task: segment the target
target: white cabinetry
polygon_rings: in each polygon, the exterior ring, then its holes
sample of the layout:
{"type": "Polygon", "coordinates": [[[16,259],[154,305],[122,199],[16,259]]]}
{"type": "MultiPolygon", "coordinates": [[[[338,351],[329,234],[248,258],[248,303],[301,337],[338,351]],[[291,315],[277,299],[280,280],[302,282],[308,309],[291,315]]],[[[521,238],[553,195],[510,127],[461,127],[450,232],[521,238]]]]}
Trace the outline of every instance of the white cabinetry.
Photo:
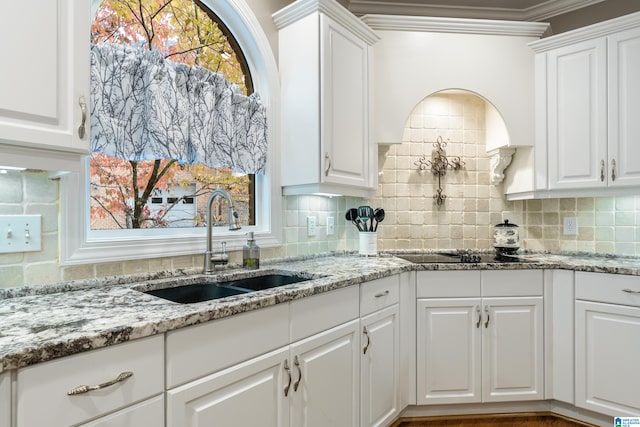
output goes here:
{"type": "MultiPolygon", "coordinates": [[[[164,336],[158,335],[67,357],[20,369],[17,373],[17,387],[16,426],[65,426],[78,424],[142,401],[149,403],[130,408],[112,417],[119,421],[136,419],[136,415],[152,420],[163,420],[164,352],[164,336]],[[97,385],[109,382],[128,371],[131,376],[102,389],[71,395],[67,394],[70,390],[83,385],[97,385]],[[159,399],[144,401],[158,396],[159,399]]],[[[89,425],[118,425],[118,422],[111,423],[105,418],[89,425]]]]}
{"type": "Polygon", "coordinates": [[[360,361],[360,425],[364,427],[389,425],[399,413],[400,371],[399,312],[399,294],[400,276],[396,275],[362,284],[360,290],[361,340],[360,361]]]}
{"type": "Polygon", "coordinates": [[[4,373],[0,373],[0,427],[10,427],[11,423],[11,410],[12,406],[11,391],[11,381],[10,372],[6,372],[4,373]]]}
{"type": "Polygon", "coordinates": [[[59,168],[73,168],[77,170],[80,166],[78,153],[88,153],[89,71],[90,2],[63,1],[45,2],[35,7],[27,2],[12,2],[4,5],[3,13],[8,17],[0,28],[0,39],[21,41],[3,44],[3,75],[0,83],[0,164],[46,169],[59,168]],[[82,137],[77,130],[85,117],[86,129],[82,137]],[[84,115],[79,102],[82,97],[86,106],[84,115]],[[25,25],[20,17],[28,17],[29,25],[25,25]]]}
{"type": "Polygon", "coordinates": [[[316,335],[291,345],[292,375],[292,391],[290,395],[290,425],[298,427],[357,426],[359,421],[359,324],[357,319],[346,324],[316,335]]]}
{"type": "Polygon", "coordinates": [[[640,382],[640,371],[637,366],[640,349],[640,277],[632,276],[577,272],[575,279],[576,305],[575,309],[576,341],[576,406],[613,416],[640,416],[640,394],[637,389],[640,382]]]}
{"type": "Polygon", "coordinates": [[[519,270],[499,271],[484,271],[418,272],[417,289],[417,404],[489,402],[542,399],[544,395],[543,382],[543,327],[542,270],[519,270]]]}
{"type": "MultiPolygon", "coordinates": [[[[635,119],[640,113],[640,84],[636,78],[640,73],[640,12],[531,43],[532,48],[536,51],[536,101],[542,105],[537,105],[536,160],[548,166],[548,190],[559,196],[623,194],[630,194],[640,186],[640,148],[637,143],[640,136],[640,123],[635,119]],[[578,189],[578,193],[566,192],[578,189]]],[[[537,172],[543,175],[544,167],[537,172]]]]}
{"type": "Polygon", "coordinates": [[[358,311],[358,287],[354,286],[254,311],[168,333],[167,340],[167,426],[185,426],[215,423],[222,425],[264,426],[321,426],[334,425],[357,426],[359,422],[360,341],[358,311]],[[326,315],[328,306],[332,316],[326,315]]]}
{"type": "Polygon", "coordinates": [[[370,75],[371,47],[378,38],[373,31],[337,2],[330,0],[304,0],[295,2],[273,15],[279,30],[279,66],[282,90],[282,181],[284,194],[299,194],[320,192],[357,196],[372,196],[377,180],[377,153],[371,141],[370,75]]]}

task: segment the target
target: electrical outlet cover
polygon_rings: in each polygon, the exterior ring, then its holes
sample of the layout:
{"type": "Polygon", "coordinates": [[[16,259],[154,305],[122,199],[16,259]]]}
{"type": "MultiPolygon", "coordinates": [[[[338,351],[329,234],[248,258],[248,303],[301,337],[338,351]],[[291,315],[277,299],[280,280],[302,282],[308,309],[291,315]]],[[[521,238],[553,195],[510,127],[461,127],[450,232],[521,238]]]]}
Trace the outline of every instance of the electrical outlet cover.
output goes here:
{"type": "Polygon", "coordinates": [[[564,217],[563,222],[564,227],[563,228],[563,234],[566,235],[572,235],[577,236],[578,232],[577,217],[564,217]]]}

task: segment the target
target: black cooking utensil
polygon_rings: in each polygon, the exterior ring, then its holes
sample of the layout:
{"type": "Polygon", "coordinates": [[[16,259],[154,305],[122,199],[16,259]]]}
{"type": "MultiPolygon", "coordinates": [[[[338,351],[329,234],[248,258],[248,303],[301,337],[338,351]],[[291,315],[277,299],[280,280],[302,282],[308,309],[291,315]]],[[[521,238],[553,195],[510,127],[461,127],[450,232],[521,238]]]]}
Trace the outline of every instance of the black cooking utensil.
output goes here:
{"type": "Polygon", "coordinates": [[[357,227],[358,231],[363,231],[361,225],[360,225],[358,216],[356,208],[351,208],[347,210],[345,214],[345,219],[352,222],[353,224],[357,227]]]}
{"type": "Polygon", "coordinates": [[[378,224],[383,221],[385,217],[385,213],[384,209],[380,208],[376,208],[373,213],[373,218],[375,221],[375,225],[373,231],[377,231],[378,224]]]}

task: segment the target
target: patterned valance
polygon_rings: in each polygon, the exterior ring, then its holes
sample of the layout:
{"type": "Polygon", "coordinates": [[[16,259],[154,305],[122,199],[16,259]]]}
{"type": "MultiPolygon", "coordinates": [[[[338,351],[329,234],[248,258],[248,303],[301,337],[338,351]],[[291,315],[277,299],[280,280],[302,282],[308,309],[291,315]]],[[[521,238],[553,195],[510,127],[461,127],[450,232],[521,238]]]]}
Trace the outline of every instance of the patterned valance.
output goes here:
{"type": "Polygon", "coordinates": [[[266,111],[258,95],[244,96],[236,85],[227,81],[223,76],[200,67],[181,64],[164,59],[160,53],[132,46],[101,43],[91,47],[91,151],[134,161],[173,158],[184,164],[204,163],[213,167],[227,166],[244,173],[265,173],[267,158],[267,136],[266,111]]]}

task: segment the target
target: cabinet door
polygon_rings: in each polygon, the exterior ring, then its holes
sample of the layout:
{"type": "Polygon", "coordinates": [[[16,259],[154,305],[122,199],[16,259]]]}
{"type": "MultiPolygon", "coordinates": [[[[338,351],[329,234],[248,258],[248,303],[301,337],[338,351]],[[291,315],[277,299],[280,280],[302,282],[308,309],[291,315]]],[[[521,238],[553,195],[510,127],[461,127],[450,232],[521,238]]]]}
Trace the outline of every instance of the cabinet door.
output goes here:
{"type": "Polygon", "coordinates": [[[640,352],[640,308],[582,301],[578,300],[576,306],[576,406],[613,416],[640,416],[640,394],[637,389],[640,382],[640,369],[638,369],[638,356],[640,352]]]}
{"type": "Polygon", "coordinates": [[[399,313],[398,304],[392,306],[374,313],[361,319],[361,329],[362,333],[361,342],[361,397],[360,412],[361,426],[388,426],[399,413],[399,322],[399,313]]]}
{"type": "Polygon", "coordinates": [[[481,324],[480,299],[470,298],[455,298],[451,299],[418,299],[417,304],[417,404],[469,403],[481,401],[481,363],[480,330],[481,324]]]}
{"type": "Polygon", "coordinates": [[[608,122],[609,142],[609,168],[608,177],[610,185],[619,186],[640,185],[640,119],[640,78],[640,28],[636,28],[608,36],[609,86],[609,118],[608,122]]]}
{"type": "Polygon", "coordinates": [[[543,297],[514,297],[510,298],[486,298],[482,299],[483,309],[482,342],[483,376],[483,402],[521,400],[536,400],[544,398],[543,381],[544,377],[543,366],[544,359],[543,344],[543,297]]]}
{"type": "Polygon", "coordinates": [[[284,395],[284,388],[288,381],[288,376],[283,368],[289,349],[285,347],[222,371],[191,382],[185,385],[167,391],[167,426],[181,427],[194,426],[243,426],[280,427],[288,425],[287,400],[284,395]]]}
{"type": "Polygon", "coordinates": [[[291,348],[290,357],[293,361],[292,372],[294,379],[293,391],[290,395],[290,420],[293,427],[359,426],[359,372],[360,348],[359,319],[334,328],[293,344],[291,348]]]}
{"type": "Polygon", "coordinates": [[[0,40],[14,40],[3,44],[3,64],[0,82],[0,141],[14,145],[50,148],[76,152],[88,152],[88,116],[85,135],[81,140],[77,130],[83,117],[78,99],[82,96],[86,105],[86,115],[89,110],[89,55],[90,1],[61,0],[57,1],[39,2],[36,8],[31,2],[6,2],[3,6],[3,14],[6,18],[0,28],[0,40]]]}
{"type": "Polygon", "coordinates": [[[550,189],[576,188],[606,186],[607,164],[607,109],[606,42],[604,38],[599,38],[556,49],[548,53],[548,106],[547,104],[549,183],[550,189]]]}
{"type": "Polygon", "coordinates": [[[371,154],[371,145],[369,141],[369,45],[348,30],[325,15],[321,15],[322,24],[321,51],[324,59],[321,63],[321,109],[322,121],[321,130],[322,182],[367,187],[373,186],[369,179],[369,162],[371,154]]]}
{"type": "Polygon", "coordinates": [[[11,389],[10,372],[6,372],[4,373],[0,373],[0,427],[9,427],[11,424],[11,409],[12,405],[11,394],[11,389]]]}

